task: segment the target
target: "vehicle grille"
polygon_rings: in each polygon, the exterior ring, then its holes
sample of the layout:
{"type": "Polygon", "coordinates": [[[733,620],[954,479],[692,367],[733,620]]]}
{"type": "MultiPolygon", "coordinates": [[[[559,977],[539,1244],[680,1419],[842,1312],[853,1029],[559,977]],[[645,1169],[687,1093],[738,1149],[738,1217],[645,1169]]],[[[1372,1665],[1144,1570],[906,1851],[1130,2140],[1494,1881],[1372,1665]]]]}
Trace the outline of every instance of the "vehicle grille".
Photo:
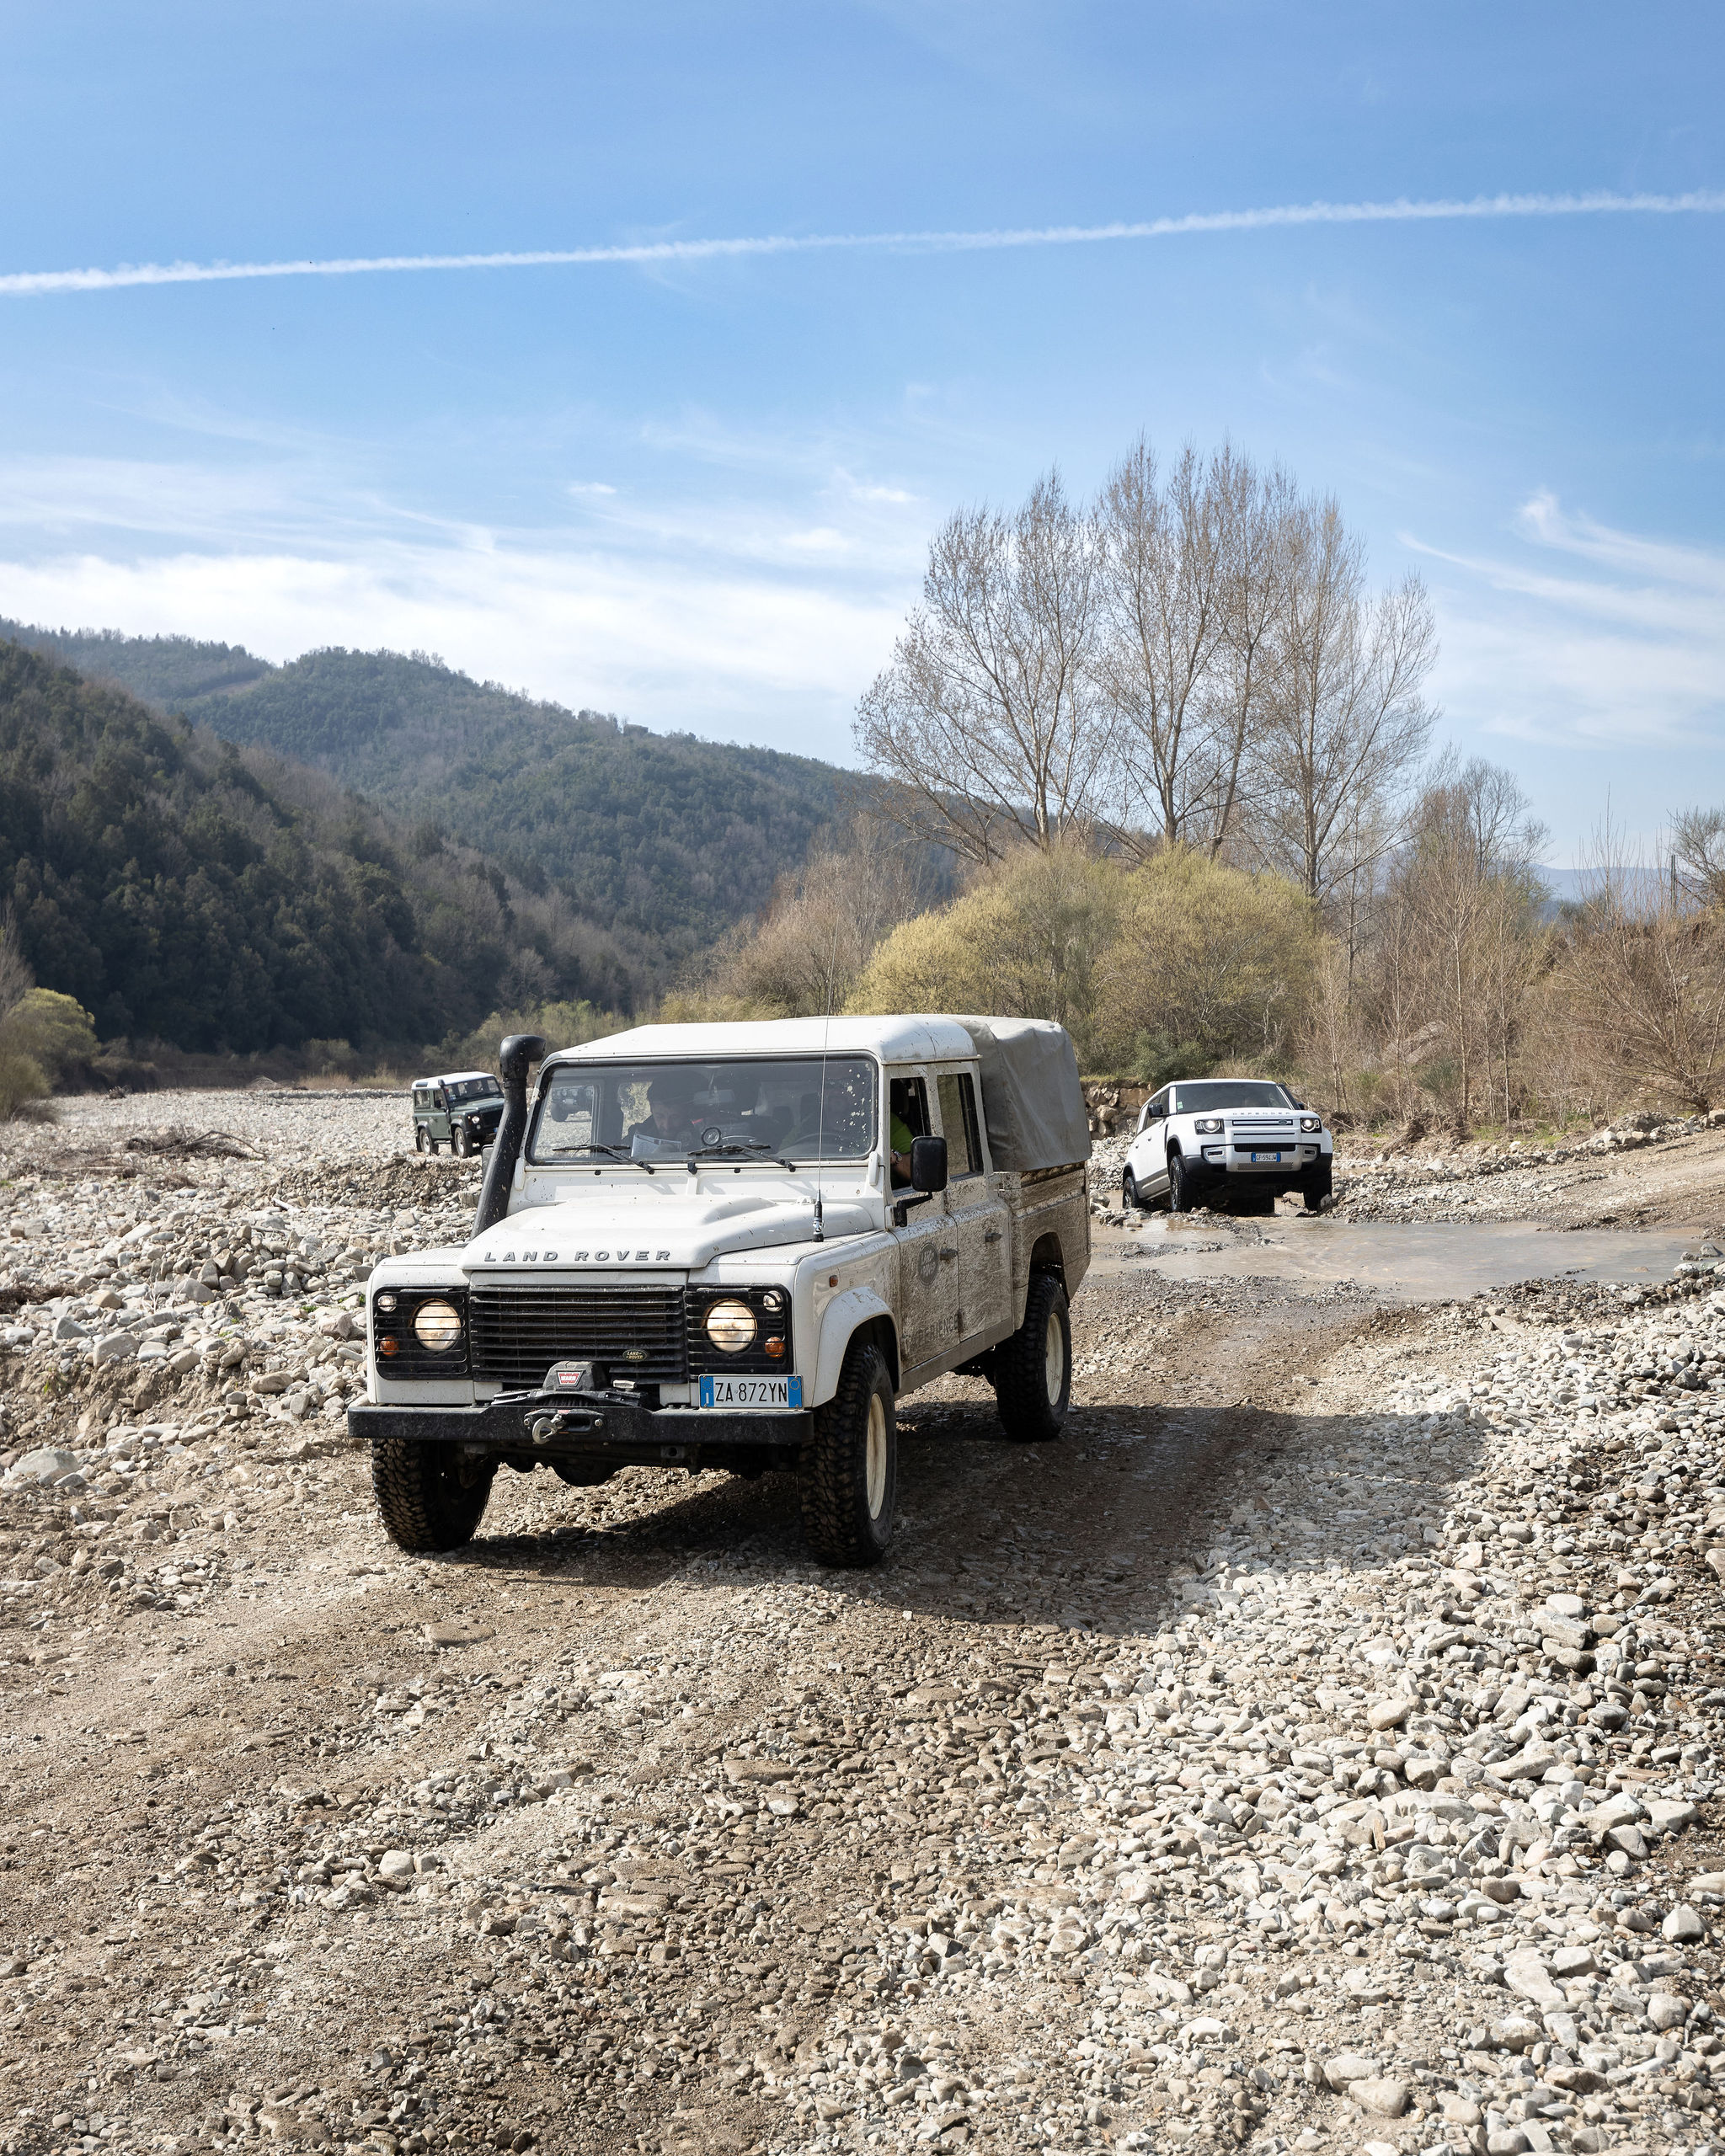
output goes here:
{"type": "Polygon", "coordinates": [[[473,1290],[470,1300],[470,1337],[473,1374],[513,1389],[537,1388],[556,1361],[590,1359],[611,1364],[612,1376],[654,1382],[680,1382],[686,1375],[684,1295],[681,1289],[616,1285],[536,1285],[473,1290]]]}

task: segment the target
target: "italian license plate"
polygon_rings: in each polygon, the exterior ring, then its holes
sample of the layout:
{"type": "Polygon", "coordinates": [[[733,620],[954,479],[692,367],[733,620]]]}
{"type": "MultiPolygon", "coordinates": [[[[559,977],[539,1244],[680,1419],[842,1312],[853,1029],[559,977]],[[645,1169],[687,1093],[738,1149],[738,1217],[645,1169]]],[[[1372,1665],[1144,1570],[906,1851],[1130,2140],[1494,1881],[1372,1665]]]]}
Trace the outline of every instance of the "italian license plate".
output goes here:
{"type": "Polygon", "coordinates": [[[800,1409],[803,1405],[803,1390],[801,1376],[750,1377],[708,1374],[699,1379],[699,1404],[702,1408],[800,1409]]]}
{"type": "Polygon", "coordinates": [[[1270,1151],[1253,1150],[1249,1156],[1252,1164],[1281,1164],[1284,1157],[1280,1150],[1270,1151]]]}

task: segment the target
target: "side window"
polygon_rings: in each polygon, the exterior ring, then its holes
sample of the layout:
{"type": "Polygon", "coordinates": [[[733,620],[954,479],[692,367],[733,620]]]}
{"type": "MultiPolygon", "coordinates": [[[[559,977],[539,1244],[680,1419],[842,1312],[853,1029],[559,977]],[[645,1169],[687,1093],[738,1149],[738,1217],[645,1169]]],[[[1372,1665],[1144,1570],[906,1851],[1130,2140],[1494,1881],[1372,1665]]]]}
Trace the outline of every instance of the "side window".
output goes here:
{"type": "Polygon", "coordinates": [[[937,1080],[942,1125],[948,1147],[949,1178],[955,1179],[981,1172],[982,1154],[976,1118],[974,1079],[969,1073],[942,1073],[937,1080]]]}
{"type": "Polygon", "coordinates": [[[1165,1119],[1170,1112],[1172,1090],[1166,1090],[1151,1099],[1146,1111],[1146,1121],[1151,1123],[1165,1119]]]}
{"type": "Polygon", "coordinates": [[[927,1083],[922,1075],[889,1074],[889,1147],[893,1156],[891,1181],[895,1188],[909,1186],[911,1142],[916,1136],[931,1134],[927,1083]]]}

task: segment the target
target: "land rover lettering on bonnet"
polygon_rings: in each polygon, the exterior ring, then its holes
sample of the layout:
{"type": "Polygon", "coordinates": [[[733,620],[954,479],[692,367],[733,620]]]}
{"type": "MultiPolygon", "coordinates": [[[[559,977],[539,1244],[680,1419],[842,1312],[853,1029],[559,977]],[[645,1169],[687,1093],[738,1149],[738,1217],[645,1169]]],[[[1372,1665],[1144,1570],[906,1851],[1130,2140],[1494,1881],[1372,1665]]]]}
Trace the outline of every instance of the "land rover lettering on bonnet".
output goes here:
{"type": "Polygon", "coordinates": [[[988,1378],[1007,1435],[1027,1442],[1058,1437],[1067,1414],[1071,1360],[1069,1302],[1088,1267],[1087,1119],[1071,1038],[1052,1022],[1000,1018],[908,1016],[739,1024],[651,1026],[549,1056],[536,1036],[504,1042],[499,1118],[471,1237],[466,1246],[384,1260],[369,1283],[367,1401],[350,1410],[350,1428],[371,1445],[374,1486],[387,1530],[403,1549],[429,1552],[458,1546],[478,1530],[498,1470],[546,1470],[588,1486],[631,1465],[798,1473],[805,1538],[824,1561],[855,1566],[879,1560],[894,1532],[897,1399],[953,1369],[988,1378]]]}

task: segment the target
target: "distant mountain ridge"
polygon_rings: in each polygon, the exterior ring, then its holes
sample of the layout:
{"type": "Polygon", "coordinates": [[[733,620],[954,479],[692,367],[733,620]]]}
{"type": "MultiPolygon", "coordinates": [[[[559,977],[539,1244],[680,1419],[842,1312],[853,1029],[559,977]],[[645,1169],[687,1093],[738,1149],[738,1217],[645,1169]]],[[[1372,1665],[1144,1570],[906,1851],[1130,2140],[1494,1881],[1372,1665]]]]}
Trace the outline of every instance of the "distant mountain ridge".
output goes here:
{"type": "Polygon", "coordinates": [[[692,734],[655,734],[594,710],[569,710],[466,676],[427,654],[319,649],[278,668],[237,646],[179,638],[131,638],[104,631],[53,631],[0,621],[0,637],[10,635],[93,678],[115,681],[164,712],[179,712],[226,739],[309,764],[372,800],[491,854],[531,888],[552,883],[603,932],[617,931],[639,956],[645,989],[660,985],[684,960],[764,905],[779,877],[799,867],[816,833],[839,813],[846,775],[835,766],[770,750],[702,740],[692,734]]]}
{"type": "Polygon", "coordinates": [[[0,908],[15,923],[24,956],[42,986],[74,997],[93,1013],[103,1039],[163,1040],[187,1051],[245,1053],[318,1040],[368,1051],[462,1035],[510,1001],[580,999],[615,1009],[630,995],[634,955],[576,914],[559,893],[529,891],[482,853],[412,827],[315,771],[258,745],[239,747],[13,642],[0,642],[0,908]]]}

